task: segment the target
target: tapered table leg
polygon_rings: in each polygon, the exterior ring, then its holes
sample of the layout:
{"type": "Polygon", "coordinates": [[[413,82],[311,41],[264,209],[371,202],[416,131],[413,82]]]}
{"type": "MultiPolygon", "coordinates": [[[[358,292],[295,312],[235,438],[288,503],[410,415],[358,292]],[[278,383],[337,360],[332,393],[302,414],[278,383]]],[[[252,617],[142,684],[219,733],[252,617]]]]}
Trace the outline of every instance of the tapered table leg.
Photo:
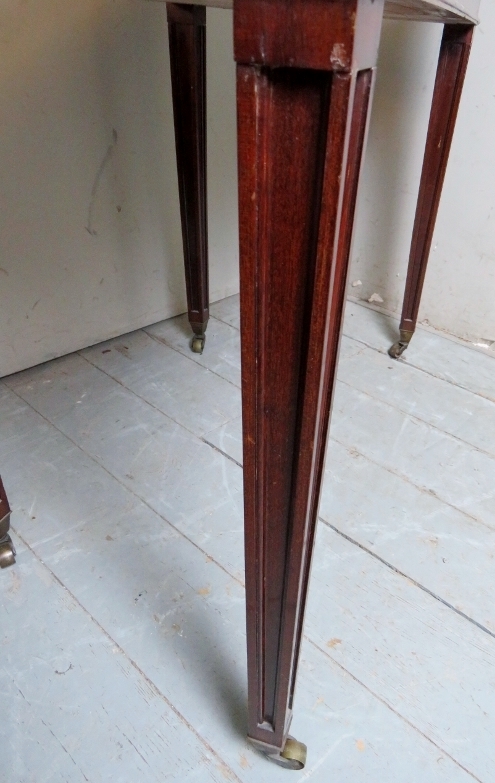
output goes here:
{"type": "Polygon", "coordinates": [[[339,346],[358,181],[365,140],[383,8],[381,0],[323,2],[274,0],[235,0],[234,17],[238,115],[241,288],[241,321],[249,712],[249,738],[276,761],[295,770],[304,766],[305,746],[288,737],[330,413],[339,346]]]}
{"type": "Polygon", "coordinates": [[[177,162],[189,322],[194,334],[191,345],[193,351],[202,353],[205,340],[205,332],[209,316],[207,221],[206,164],[206,8],[201,6],[167,3],[167,8],[177,162]]]}
{"type": "Polygon", "coordinates": [[[14,546],[9,534],[10,524],[10,517],[11,511],[5,490],[0,476],[0,568],[5,568],[15,563],[15,556],[16,554],[14,546]]]}
{"type": "Polygon", "coordinates": [[[400,328],[400,339],[389,350],[390,357],[400,357],[409,344],[416,328],[421,297],[440,199],[466,71],[469,57],[474,26],[449,24],[444,27],[433,98],[411,247],[400,328]]]}

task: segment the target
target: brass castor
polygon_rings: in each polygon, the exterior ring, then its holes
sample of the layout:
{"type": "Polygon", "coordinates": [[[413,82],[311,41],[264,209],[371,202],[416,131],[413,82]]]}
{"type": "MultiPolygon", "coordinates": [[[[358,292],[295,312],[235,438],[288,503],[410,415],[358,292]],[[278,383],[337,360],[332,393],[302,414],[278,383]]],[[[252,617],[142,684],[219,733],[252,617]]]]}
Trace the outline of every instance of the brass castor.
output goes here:
{"type": "Polygon", "coordinates": [[[404,343],[400,341],[398,341],[391,346],[388,353],[391,358],[398,359],[404,352],[408,346],[408,343],[404,343]]]}
{"type": "Polygon", "coordinates": [[[11,539],[9,535],[5,535],[0,541],[0,568],[7,568],[15,563],[15,557],[16,553],[15,548],[11,539]]]}
{"type": "Polygon", "coordinates": [[[305,767],[307,755],[307,746],[303,743],[300,742],[289,736],[282,751],[278,754],[270,755],[270,758],[274,760],[277,764],[287,769],[296,770],[301,770],[305,767]]]}
{"type": "Polygon", "coordinates": [[[393,344],[389,350],[388,353],[391,358],[398,359],[404,352],[407,348],[413,336],[413,332],[408,330],[404,330],[400,329],[400,337],[399,341],[393,344]]]}
{"type": "Polygon", "coordinates": [[[194,335],[191,342],[191,350],[195,353],[202,354],[204,349],[205,341],[205,335],[194,335]]]}

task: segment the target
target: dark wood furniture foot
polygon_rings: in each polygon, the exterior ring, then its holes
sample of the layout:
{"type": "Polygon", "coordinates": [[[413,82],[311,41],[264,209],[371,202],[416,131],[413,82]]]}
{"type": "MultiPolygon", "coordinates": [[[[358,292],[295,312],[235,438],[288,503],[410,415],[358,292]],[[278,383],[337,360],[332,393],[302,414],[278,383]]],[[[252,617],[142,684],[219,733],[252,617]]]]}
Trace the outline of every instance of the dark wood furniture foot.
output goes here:
{"type": "Polygon", "coordinates": [[[0,476],[0,568],[5,568],[15,563],[15,558],[16,552],[12,541],[9,534],[10,524],[10,517],[11,511],[5,490],[0,476]]]}
{"type": "Polygon", "coordinates": [[[206,172],[206,8],[202,6],[167,3],[167,9],[177,162],[189,322],[194,334],[191,344],[193,352],[202,353],[205,341],[205,332],[209,316],[207,221],[206,172]]]}
{"type": "Polygon", "coordinates": [[[358,180],[365,139],[383,9],[383,0],[270,0],[236,0],[234,7],[235,57],[237,64],[241,294],[241,321],[249,714],[249,738],[277,762],[295,770],[304,767],[306,746],[288,737],[330,413],[337,362],[358,180]]]}
{"type": "Polygon", "coordinates": [[[400,339],[388,350],[391,358],[399,358],[408,346],[415,331],[423,286],[448,159],[471,46],[474,27],[470,25],[447,24],[444,28],[434,91],[412,241],[400,327],[400,339]]]}

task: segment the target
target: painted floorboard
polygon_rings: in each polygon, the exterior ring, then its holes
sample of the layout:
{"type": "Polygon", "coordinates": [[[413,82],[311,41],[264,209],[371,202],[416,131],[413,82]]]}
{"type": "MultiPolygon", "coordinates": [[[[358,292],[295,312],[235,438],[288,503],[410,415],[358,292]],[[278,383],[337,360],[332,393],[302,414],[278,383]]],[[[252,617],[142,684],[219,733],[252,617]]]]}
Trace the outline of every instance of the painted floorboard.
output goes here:
{"type": "Polygon", "coordinates": [[[7,783],[51,783],[60,781],[102,783],[112,781],[153,783],[165,780],[204,781],[224,782],[228,768],[222,758],[197,736],[162,697],[155,686],[140,673],[123,652],[30,551],[18,543],[18,563],[1,574],[2,656],[0,675],[2,698],[0,733],[2,750],[1,779],[7,783]]]}
{"type": "Polygon", "coordinates": [[[210,307],[210,312],[211,316],[218,320],[222,321],[240,330],[239,295],[234,295],[214,303],[210,307]]]}
{"type": "MultiPolygon", "coordinates": [[[[401,686],[401,674],[412,667],[408,660],[410,651],[408,646],[411,618],[403,610],[400,614],[404,622],[399,623],[393,622],[393,634],[390,629],[390,618],[396,618],[399,613],[393,605],[394,594],[389,595],[386,589],[383,595],[377,596],[374,585],[375,581],[380,586],[385,584],[390,575],[385,566],[372,560],[369,555],[365,556],[371,561],[371,570],[377,567],[384,573],[380,578],[376,578],[369,585],[366,570],[360,575],[364,582],[364,594],[374,596],[374,605],[369,607],[368,616],[373,617],[372,621],[375,631],[377,648],[389,646],[394,650],[398,660],[397,669],[399,673],[385,669],[378,673],[381,694],[395,709],[399,709],[393,698],[395,689],[401,686]],[[389,685],[392,691],[384,695],[385,683],[389,685]],[[385,643],[378,637],[381,633],[386,639],[385,643]],[[391,633],[391,639],[387,638],[391,633]]],[[[350,617],[350,625],[347,629],[347,637],[352,634],[355,639],[353,650],[353,658],[346,661],[347,667],[368,687],[373,688],[375,673],[365,668],[359,668],[360,659],[364,658],[369,661],[368,649],[369,639],[368,619],[364,618],[361,624],[356,616],[356,610],[348,605],[350,598],[347,588],[347,583],[349,579],[349,561],[344,560],[342,566],[342,573],[334,572],[333,576],[334,580],[339,574],[343,580],[344,585],[335,585],[336,595],[345,596],[343,602],[344,606],[339,610],[350,617]]],[[[416,684],[416,688],[420,687],[420,691],[417,697],[417,703],[404,702],[401,706],[402,710],[401,714],[415,725],[419,725],[423,732],[424,728],[421,722],[424,721],[423,707],[426,701],[427,713],[432,708],[427,699],[430,692],[429,686],[431,678],[428,668],[432,662],[441,661],[440,666],[445,668],[445,658],[449,645],[440,634],[434,634],[432,638],[425,640],[426,650],[426,658],[421,669],[421,682],[416,684]]],[[[134,622],[132,637],[129,643],[131,647],[129,654],[135,659],[141,660],[145,656],[147,657],[146,672],[162,689],[167,685],[159,679],[161,670],[159,666],[157,655],[150,644],[149,638],[145,635],[145,645],[142,641],[144,636],[136,631],[134,622]]],[[[237,531],[229,530],[233,537],[228,543],[228,547],[225,547],[226,540],[222,539],[221,530],[216,542],[222,542],[225,548],[221,549],[217,546],[215,550],[210,544],[210,541],[203,538],[202,544],[207,556],[214,557],[228,570],[231,565],[232,558],[237,559],[242,553],[242,528],[238,524],[237,531]],[[237,547],[231,546],[237,538],[237,547]],[[229,553],[228,558],[224,557],[227,550],[229,553]]],[[[444,619],[439,619],[437,615],[441,616],[445,608],[438,602],[421,592],[418,588],[414,588],[415,596],[414,610],[420,613],[424,613],[427,626],[444,628],[444,619]]],[[[486,736],[490,729],[491,713],[480,711],[471,716],[470,726],[476,726],[475,736],[468,737],[467,741],[476,744],[476,754],[485,757],[486,753],[483,745],[486,741],[486,736]],[[490,724],[485,733],[480,725],[490,724]]],[[[35,401],[43,413],[54,408],[52,395],[57,393],[57,388],[51,384],[45,384],[46,377],[42,373],[40,387],[41,391],[37,397],[34,393],[32,377],[27,378],[27,386],[31,402],[35,401]],[[43,401],[45,395],[50,399],[45,408],[43,401]]],[[[102,415],[105,411],[105,400],[101,400],[102,410],[98,413],[99,424],[97,445],[102,438],[106,442],[112,442],[115,415],[108,410],[106,415],[102,415]]],[[[325,606],[326,618],[329,622],[328,631],[329,641],[335,638],[343,639],[344,634],[338,620],[334,616],[335,611],[339,612],[338,603],[333,595],[333,606],[325,606]]],[[[171,682],[178,685],[178,690],[166,695],[176,704],[183,690],[184,683],[181,678],[182,671],[174,657],[173,661],[176,665],[172,672],[171,682]]],[[[482,632],[458,616],[452,613],[454,618],[451,622],[458,624],[462,630],[457,629],[457,634],[469,639],[474,635],[482,632]]],[[[136,451],[144,453],[138,442],[130,447],[118,449],[119,455],[119,471],[131,469],[125,462],[125,454],[131,460],[136,451]]],[[[445,743],[450,737],[450,727],[445,726],[446,714],[441,714],[435,717],[438,734],[435,738],[436,742],[445,743]]],[[[481,688],[487,674],[476,667],[474,675],[474,682],[468,685],[468,692],[481,688]]],[[[160,462],[163,458],[163,454],[165,450],[165,442],[159,452],[152,457],[153,461],[148,464],[148,470],[154,473],[160,473],[160,462]]],[[[196,586],[195,593],[203,590],[214,595],[225,595],[225,591],[221,589],[212,589],[210,581],[203,585],[196,586]]],[[[196,576],[200,573],[199,563],[194,560],[198,555],[197,549],[189,554],[185,554],[179,559],[183,561],[193,558],[193,572],[196,576]]],[[[205,661],[213,660],[213,656],[210,651],[197,665],[197,669],[202,671],[202,677],[207,672],[205,661]]],[[[315,632],[319,639],[320,627],[316,619],[314,624],[309,622],[307,632],[310,639],[315,632]]],[[[150,502],[149,487],[140,482],[138,473],[137,483],[139,492],[146,496],[147,501],[150,502]]],[[[76,382],[75,378],[72,378],[74,399],[74,406],[78,404],[77,397],[80,397],[80,387],[76,382]]],[[[458,762],[466,767],[466,760],[463,754],[453,755],[452,751],[456,749],[448,745],[447,749],[458,762]]],[[[93,429],[88,421],[83,420],[77,425],[85,427],[82,431],[84,434],[93,429]]],[[[204,641],[204,628],[214,628],[214,622],[208,619],[200,635],[201,640],[204,641]]],[[[228,609],[232,610],[232,599],[229,595],[229,599],[223,610],[224,618],[228,609]]],[[[103,461],[110,463],[111,448],[108,448],[103,456],[103,461]]],[[[67,550],[65,538],[62,542],[58,541],[62,546],[62,558],[64,558],[67,550]]],[[[161,570],[170,572],[170,566],[167,567],[167,560],[162,560],[161,565],[161,570]]],[[[229,480],[223,484],[224,495],[229,494],[229,480]]],[[[139,566],[139,573],[142,574],[145,568],[151,568],[144,562],[139,566]]],[[[187,533],[197,541],[195,530],[191,527],[187,533]]],[[[83,438],[85,449],[90,446],[91,440],[83,438]]],[[[210,683],[215,680],[211,671],[206,679],[210,683]]],[[[113,472],[115,464],[105,464],[105,467],[113,472]]],[[[196,502],[202,505],[203,497],[197,494],[196,502]]],[[[68,420],[66,412],[61,418],[62,425],[68,420]]],[[[71,437],[77,437],[79,430],[71,431],[71,437]]],[[[317,547],[316,563],[320,551],[325,552],[325,548],[321,549],[317,547]]],[[[198,613],[195,614],[195,626],[199,626],[198,613]]],[[[317,590],[319,586],[318,575],[314,580],[317,590]]],[[[188,713],[186,707],[181,703],[181,711],[188,713]]],[[[221,520],[229,522],[229,516],[224,515],[221,520]]],[[[78,416],[85,408],[77,407],[78,416]]],[[[180,539],[179,544],[187,547],[183,539],[180,539]]],[[[433,665],[433,678],[438,673],[433,665]]],[[[201,708],[196,705],[195,711],[203,712],[201,708]]],[[[174,592],[168,584],[167,593],[174,592]]],[[[226,667],[224,661],[221,668],[225,673],[226,667]]],[[[238,563],[237,574],[241,569],[241,562],[238,563]]],[[[404,578],[393,575],[399,582],[404,578]]],[[[124,625],[124,632],[130,635],[129,631],[124,625]]],[[[477,771],[468,765],[468,769],[476,773],[477,771]]],[[[150,409],[153,416],[157,413],[154,409],[150,409]]],[[[122,410],[117,421],[120,422],[122,417],[122,410]]],[[[494,640],[488,637],[489,641],[495,646],[494,640]]],[[[138,427],[136,431],[141,434],[142,428],[138,427]]],[[[139,596],[139,589],[137,585],[135,592],[139,596]]],[[[69,554],[74,547],[68,546],[69,554]]],[[[230,626],[235,628],[235,623],[231,621],[230,626]]],[[[81,405],[86,406],[86,397],[81,405]]],[[[181,623],[172,623],[181,628],[181,623]]],[[[83,371],[84,378],[87,371],[85,367],[83,371]]],[[[179,499],[175,495],[176,507],[179,499]]],[[[112,383],[111,379],[106,379],[105,382],[112,383]]],[[[119,426],[116,433],[122,433],[119,426]]],[[[238,653],[233,660],[239,660],[238,653]]],[[[118,626],[122,628],[122,618],[118,626]]],[[[187,649],[191,650],[190,640],[187,649]]],[[[17,391],[22,391],[22,387],[18,387],[17,391]]],[[[154,553],[157,547],[156,541],[154,547],[154,553]]],[[[166,667],[170,674],[170,665],[166,667]]],[[[200,554],[200,561],[205,557],[200,554]]],[[[456,666],[462,666],[462,660],[460,665],[456,662],[456,666]]],[[[361,551],[357,550],[360,555],[364,555],[361,551]]],[[[219,459],[225,459],[220,454],[219,459]]],[[[232,464],[232,469],[238,467],[232,464]]],[[[361,593],[358,599],[362,601],[361,593]]],[[[383,659],[383,665],[388,662],[383,659]]],[[[316,575],[319,570],[316,566],[316,575]]],[[[91,415],[90,409],[87,416],[91,415]]],[[[214,566],[212,561],[209,566],[214,566]]],[[[121,643],[120,636],[117,640],[121,643]]],[[[127,413],[125,417],[129,421],[127,413]]],[[[185,591],[179,589],[179,593],[185,591]]],[[[442,743],[440,747],[446,747],[442,743]]],[[[172,436],[173,441],[177,438],[172,436]]],[[[182,660],[180,654],[178,659],[182,660]]],[[[64,576],[65,580],[69,576],[64,576]]],[[[243,649],[240,644],[239,649],[243,649]]],[[[65,388],[65,379],[63,383],[65,388]]],[[[117,478],[121,478],[120,474],[117,478]]]]}
{"type": "Polygon", "coordinates": [[[78,356],[71,356],[33,371],[28,371],[8,380],[9,385],[40,413],[48,418],[66,435],[101,464],[118,480],[173,524],[185,532],[193,530],[196,540],[213,547],[212,554],[216,556],[216,548],[229,556],[229,571],[242,578],[242,564],[236,569],[230,553],[236,552],[232,545],[242,530],[242,470],[225,457],[78,356]],[[34,382],[35,372],[41,373],[38,382],[34,382]]]}
{"type": "MultiPolygon", "coordinates": [[[[341,381],[434,427],[495,457],[495,403],[451,383],[446,382],[403,361],[395,361],[380,352],[366,347],[354,340],[343,337],[338,376],[341,381]]],[[[492,361],[495,374],[495,356],[492,361]]]]}
{"type": "MultiPolygon", "coordinates": [[[[437,332],[432,332],[418,327],[409,347],[400,361],[406,363],[495,402],[495,392],[494,353],[475,350],[468,344],[464,345],[437,332]]],[[[391,344],[398,339],[398,320],[350,301],[346,305],[346,314],[344,326],[344,334],[386,354],[391,344]]]]}
{"type": "MultiPolygon", "coordinates": [[[[319,514],[323,520],[418,583],[491,632],[495,633],[495,578],[490,578],[495,572],[495,532],[442,501],[429,491],[421,489],[403,478],[364,456],[354,446],[346,447],[332,439],[329,443],[319,514]]],[[[206,434],[205,439],[233,459],[242,461],[241,420],[237,419],[216,431],[206,434]]]]}
{"type": "Polygon", "coordinates": [[[490,779],[495,761],[493,734],[495,730],[495,639],[468,622],[363,551],[322,525],[317,538],[307,621],[307,635],[322,648],[331,647],[331,656],[420,730],[453,756],[478,779],[485,781],[490,779]]]}
{"type": "Polygon", "coordinates": [[[331,430],[331,437],[393,471],[423,490],[431,492],[446,503],[451,505],[490,527],[495,527],[495,489],[493,481],[495,474],[495,457],[490,456],[399,410],[349,386],[337,384],[331,430]]]}
{"type": "MultiPolygon", "coordinates": [[[[395,323],[353,303],[348,308],[339,384],[320,516],[339,531],[320,525],[294,730],[303,740],[311,732],[312,759],[300,779],[326,780],[338,770],[342,781],[397,779],[403,781],[490,780],[494,760],[490,740],[495,727],[494,669],[495,639],[458,612],[494,632],[494,538],[492,404],[493,358],[428,332],[431,355],[439,358],[437,378],[425,358],[396,364],[382,353],[395,323]]],[[[213,306],[204,356],[190,354],[183,317],[86,351],[6,379],[0,386],[0,463],[14,506],[20,534],[123,651],[184,716],[240,780],[259,779],[267,763],[244,743],[245,683],[242,572],[242,480],[240,447],[238,325],[236,296],[213,306]],[[213,404],[201,419],[201,397],[190,387],[203,379],[213,404]]],[[[289,774],[269,766],[272,779],[289,774]]]]}
{"type": "Polygon", "coordinates": [[[187,429],[199,436],[220,426],[238,415],[241,404],[239,389],[211,371],[205,369],[164,344],[154,340],[141,330],[98,345],[80,352],[84,358],[124,386],[153,405],[187,429]]]}
{"type": "MultiPolygon", "coordinates": [[[[215,779],[218,771],[227,779],[257,780],[269,770],[272,781],[282,780],[287,773],[267,764],[244,740],[245,687],[244,640],[244,607],[241,587],[195,548],[57,431],[47,438],[47,423],[6,390],[0,397],[2,420],[22,415],[22,427],[13,427],[1,443],[18,455],[17,461],[8,462],[6,475],[14,497],[21,503],[15,511],[19,531],[46,565],[34,564],[46,581],[62,591],[46,569],[53,571],[118,646],[119,654],[125,653],[190,722],[228,764],[212,757],[212,774],[203,762],[196,766],[197,780],[215,779]],[[63,478],[63,492],[57,492],[56,475],[63,478]],[[58,496],[66,499],[57,512],[58,496]]],[[[310,738],[310,763],[302,778],[322,782],[335,773],[344,781],[399,779],[403,781],[467,781],[473,778],[331,661],[328,655],[305,643],[294,730],[310,738]]],[[[151,753],[162,752],[169,765],[169,780],[188,780],[179,749],[189,750],[186,742],[179,741],[160,718],[160,730],[167,735],[162,744],[160,733],[130,738],[150,765],[150,772],[166,777],[151,753]]],[[[137,773],[124,762],[122,775],[117,775],[118,766],[103,743],[89,780],[153,780],[137,773]]],[[[148,705],[129,704],[131,714],[115,700],[111,679],[102,672],[103,681],[110,687],[104,697],[111,701],[110,718],[127,727],[128,720],[146,727],[148,705]]],[[[84,679],[72,679],[76,691],[71,697],[72,710],[79,711],[79,702],[90,704],[94,694],[84,679]]],[[[75,665],[70,644],[65,637],[58,649],[64,663],[75,665]]],[[[33,605],[28,584],[23,605],[28,623],[33,605]]],[[[12,579],[24,562],[24,550],[19,548],[19,564],[4,574],[12,579]]],[[[95,741],[102,727],[98,721],[84,739],[95,741]]],[[[42,624],[51,622],[42,605],[34,615],[42,624]]],[[[62,626],[69,639],[78,637],[72,627],[62,626]]],[[[127,685],[116,686],[121,699],[125,699],[127,685]]],[[[21,741],[11,734],[13,746],[22,747],[21,741]]],[[[23,644],[21,625],[17,644],[23,644]]],[[[26,661],[21,657],[17,665],[22,669],[26,661]]],[[[47,701],[48,714],[56,706],[47,701]]],[[[69,772],[67,780],[79,780],[69,772]]]]}
{"type": "Polygon", "coordinates": [[[242,446],[242,418],[238,416],[220,427],[207,433],[203,438],[204,441],[210,444],[242,466],[243,459],[242,446]]]}
{"type": "Polygon", "coordinates": [[[240,387],[240,367],[239,330],[224,322],[211,317],[208,324],[206,340],[208,346],[201,355],[192,353],[189,346],[190,336],[190,328],[186,315],[168,320],[147,328],[146,333],[178,351],[189,359],[219,375],[229,381],[240,387]]]}

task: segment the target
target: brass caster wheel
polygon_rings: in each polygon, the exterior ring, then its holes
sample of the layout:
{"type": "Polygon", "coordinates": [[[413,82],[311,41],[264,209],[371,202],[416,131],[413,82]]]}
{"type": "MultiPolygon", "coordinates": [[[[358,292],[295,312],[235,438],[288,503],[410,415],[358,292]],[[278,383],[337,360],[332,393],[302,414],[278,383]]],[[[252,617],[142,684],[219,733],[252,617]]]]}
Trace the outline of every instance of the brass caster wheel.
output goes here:
{"type": "Polygon", "coordinates": [[[389,350],[388,353],[391,358],[398,359],[404,352],[407,348],[414,334],[414,330],[400,329],[400,334],[399,341],[393,344],[389,350]]]}
{"type": "Polygon", "coordinates": [[[15,558],[16,552],[11,538],[7,534],[0,542],[0,568],[7,568],[15,563],[15,558]]]}
{"type": "Polygon", "coordinates": [[[307,746],[303,743],[297,741],[293,737],[289,736],[282,751],[277,755],[270,756],[277,764],[287,769],[296,770],[301,770],[305,767],[307,755],[307,746]]]}
{"type": "Polygon", "coordinates": [[[388,353],[391,358],[398,359],[404,352],[408,346],[407,342],[398,341],[391,346],[388,353]]]}
{"type": "Polygon", "coordinates": [[[191,346],[191,350],[195,353],[202,354],[204,349],[205,341],[205,335],[196,335],[192,337],[191,346]]]}

